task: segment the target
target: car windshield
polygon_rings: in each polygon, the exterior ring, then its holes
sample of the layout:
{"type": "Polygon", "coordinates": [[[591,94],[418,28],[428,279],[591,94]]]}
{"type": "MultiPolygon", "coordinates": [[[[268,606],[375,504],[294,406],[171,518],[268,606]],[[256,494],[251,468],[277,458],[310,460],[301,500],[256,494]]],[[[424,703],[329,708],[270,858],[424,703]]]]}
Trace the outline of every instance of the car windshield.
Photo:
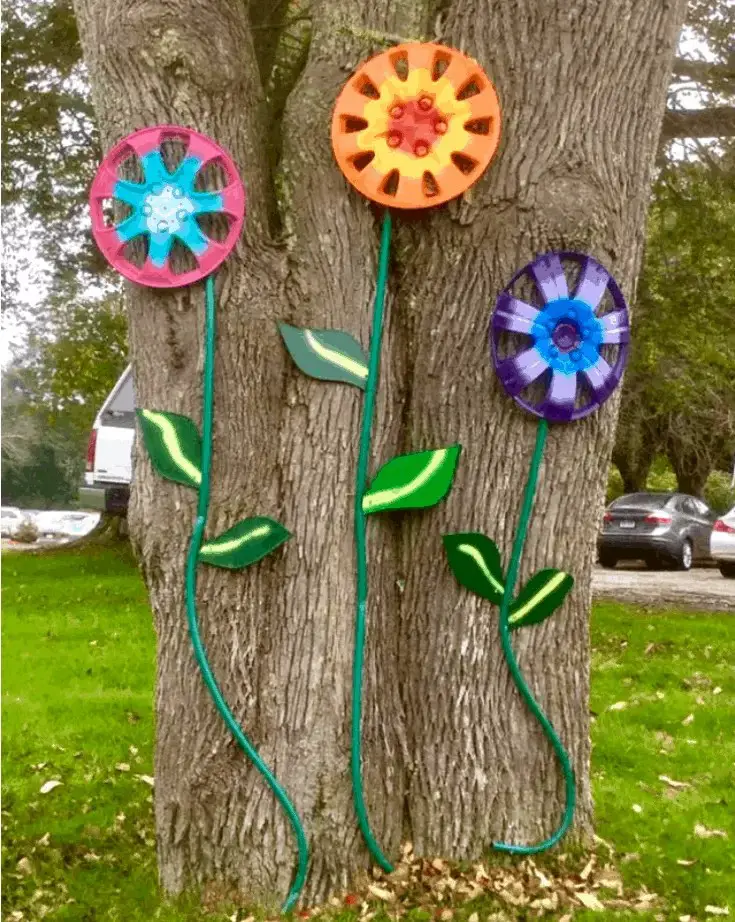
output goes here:
{"type": "Polygon", "coordinates": [[[671,498],[671,494],[634,493],[621,497],[613,502],[610,508],[628,507],[633,506],[654,509],[663,507],[671,498]]]}

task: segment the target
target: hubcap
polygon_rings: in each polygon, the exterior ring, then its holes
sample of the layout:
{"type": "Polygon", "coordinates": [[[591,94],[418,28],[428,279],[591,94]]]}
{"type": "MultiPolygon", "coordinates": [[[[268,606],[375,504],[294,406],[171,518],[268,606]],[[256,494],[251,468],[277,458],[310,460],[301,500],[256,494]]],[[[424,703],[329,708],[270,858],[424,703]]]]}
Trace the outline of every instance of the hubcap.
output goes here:
{"type": "Polygon", "coordinates": [[[692,551],[690,545],[686,542],[683,547],[682,555],[682,559],[683,563],[687,568],[691,566],[692,558],[692,551]]]}

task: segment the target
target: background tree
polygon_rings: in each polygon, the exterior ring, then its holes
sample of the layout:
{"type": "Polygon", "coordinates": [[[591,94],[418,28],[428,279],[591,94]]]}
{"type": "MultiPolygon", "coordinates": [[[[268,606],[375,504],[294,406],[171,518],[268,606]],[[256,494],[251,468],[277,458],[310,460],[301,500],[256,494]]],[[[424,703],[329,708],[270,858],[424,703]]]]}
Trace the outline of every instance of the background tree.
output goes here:
{"type": "MultiPolygon", "coordinates": [[[[391,854],[409,836],[419,851],[467,857],[481,853],[493,838],[535,839],[557,821],[563,793],[553,758],[517,697],[503,666],[493,617],[458,587],[441,560],[441,532],[467,528],[493,532],[508,556],[533,435],[533,422],[520,414],[495,383],[485,346],[489,308],[503,283],[536,252],[555,247],[590,250],[612,268],[631,297],[643,243],[646,205],[683,3],[643,4],[622,0],[589,3],[457,2],[320,0],[311,7],[310,46],[293,90],[274,108],[272,43],[260,40],[261,25],[282,27],[270,4],[183,0],[153,5],[77,0],[75,7],[104,148],[143,124],[180,121],[212,135],[234,154],[249,187],[249,210],[244,240],[221,274],[212,534],[256,509],[276,515],[297,535],[283,553],[242,574],[202,573],[200,601],[206,643],[229,702],[291,794],[306,821],[314,850],[307,898],[320,898],[368,861],[354,821],[348,777],[348,725],[353,603],[351,492],[360,399],[354,388],[322,388],[296,374],[281,348],[275,322],[351,330],[366,343],[377,236],[374,211],[350,191],[331,160],[328,117],[338,89],[360,59],[401,37],[439,39],[474,54],[499,87],[505,119],[501,153],[473,194],[434,213],[399,221],[373,460],[458,439],[466,449],[454,492],[442,508],[371,528],[371,594],[364,735],[366,789],[374,827],[391,854]],[[270,144],[281,139],[276,171],[270,144]]],[[[158,628],[156,811],[161,878],[168,891],[215,880],[260,897],[286,890],[294,854],[283,817],[259,778],[224,733],[193,667],[183,616],[183,560],[194,511],[191,494],[155,478],[147,461],[138,457],[131,519],[158,628]]],[[[592,419],[553,431],[522,576],[549,562],[575,571],[578,588],[560,616],[519,641],[524,668],[571,750],[579,779],[579,832],[590,830],[588,700],[590,571],[616,412],[615,401],[592,419]]],[[[152,292],[133,287],[127,291],[132,355],[140,404],[199,417],[203,291],[152,292]]]]}
{"type": "Polygon", "coordinates": [[[735,286],[728,254],[735,251],[735,173],[731,151],[724,155],[709,154],[710,163],[678,163],[661,172],[650,214],[643,276],[638,290],[636,322],[631,362],[627,373],[613,459],[621,472],[626,491],[643,490],[653,458],[659,453],[666,454],[676,475],[679,490],[701,496],[708,474],[715,469],[730,470],[735,449],[735,325],[732,320],[735,309],[735,286]]]}

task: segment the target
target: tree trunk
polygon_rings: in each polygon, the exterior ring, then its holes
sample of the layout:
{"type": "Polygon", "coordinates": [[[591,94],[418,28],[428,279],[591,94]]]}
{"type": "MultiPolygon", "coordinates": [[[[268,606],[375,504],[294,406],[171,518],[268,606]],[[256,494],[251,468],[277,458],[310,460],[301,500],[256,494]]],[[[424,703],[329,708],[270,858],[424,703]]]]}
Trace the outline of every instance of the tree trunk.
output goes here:
{"type": "Polygon", "coordinates": [[[619,428],[612,454],[612,461],[618,467],[623,483],[624,492],[629,493],[645,491],[648,475],[656,455],[655,442],[645,440],[635,449],[632,445],[620,439],[619,428]]]}
{"type": "Polygon", "coordinates": [[[712,468],[710,452],[701,453],[695,446],[683,444],[678,440],[670,437],[667,446],[667,456],[677,479],[677,488],[680,492],[699,497],[703,495],[704,487],[712,468]]]}
{"type": "MultiPolygon", "coordinates": [[[[398,217],[371,469],[398,452],[463,443],[457,483],[447,503],[430,513],[370,519],[370,591],[364,725],[364,773],[369,812],[377,837],[390,856],[407,837],[423,852],[476,858],[494,838],[534,842],[556,825],[564,800],[552,753],[511,685],[497,639],[497,611],[459,589],[443,559],[441,532],[478,529],[492,536],[508,559],[535,427],[499,389],[490,366],[486,333],[493,298],[518,267],[546,248],[586,249],[610,267],[631,298],[640,256],[649,188],[673,47],[684,14],[683,0],[650,4],[611,0],[575,4],[568,0],[450,0],[442,5],[438,39],[476,56],[496,84],[503,109],[503,147],[485,177],[464,201],[418,216],[398,217]]],[[[248,187],[248,213],[243,241],[219,274],[213,491],[208,535],[216,535],[246,515],[272,514],[295,534],[282,552],[239,574],[200,567],[199,608],[207,649],[229,704],[293,798],[309,833],[312,857],[306,900],[319,900],[369,862],[355,822],[349,784],[349,713],[355,591],[352,510],[361,392],[307,379],[294,370],[279,341],[275,321],[348,330],[367,346],[377,244],[376,214],[345,185],[328,145],[330,111],[340,86],[381,34],[428,38],[430,0],[315,1],[310,55],[284,114],[280,201],[268,169],[264,96],[245,5],[218,0],[168,0],[164,3],[74,0],[105,148],[135,128],[158,122],[186,124],[212,136],[233,154],[248,187]],[[276,206],[289,237],[285,248],[272,238],[276,206]]],[[[156,810],[161,881],[171,893],[197,882],[265,900],[285,893],[294,867],[293,840],[280,808],[216,716],[193,662],[184,618],[183,567],[196,502],[192,492],[156,478],[146,458],[138,456],[130,518],[133,538],[143,563],[158,632],[156,810]]],[[[579,786],[578,830],[590,830],[588,709],[590,574],[617,409],[613,399],[595,417],[552,430],[520,578],[551,564],[575,573],[577,589],[557,616],[514,641],[531,684],[573,755],[579,786]]],[[[203,287],[173,293],[128,287],[132,356],[140,405],[200,417],[203,287]]]]}

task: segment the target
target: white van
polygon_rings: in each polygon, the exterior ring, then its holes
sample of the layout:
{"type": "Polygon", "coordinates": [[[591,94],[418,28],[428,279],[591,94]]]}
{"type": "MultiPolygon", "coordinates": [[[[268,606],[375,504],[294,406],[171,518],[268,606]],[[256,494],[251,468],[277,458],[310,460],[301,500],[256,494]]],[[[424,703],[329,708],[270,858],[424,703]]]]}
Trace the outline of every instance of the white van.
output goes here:
{"type": "Polygon", "coordinates": [[[123,513],[127,510],[132,472],[132,453],[135,436],[135,400],[132,369],[128,366],[106,399],[95,420],[88,444],[84,485],[80,489],[79,500],[82,509],[92,509],[112,513],[123,513]]]}

